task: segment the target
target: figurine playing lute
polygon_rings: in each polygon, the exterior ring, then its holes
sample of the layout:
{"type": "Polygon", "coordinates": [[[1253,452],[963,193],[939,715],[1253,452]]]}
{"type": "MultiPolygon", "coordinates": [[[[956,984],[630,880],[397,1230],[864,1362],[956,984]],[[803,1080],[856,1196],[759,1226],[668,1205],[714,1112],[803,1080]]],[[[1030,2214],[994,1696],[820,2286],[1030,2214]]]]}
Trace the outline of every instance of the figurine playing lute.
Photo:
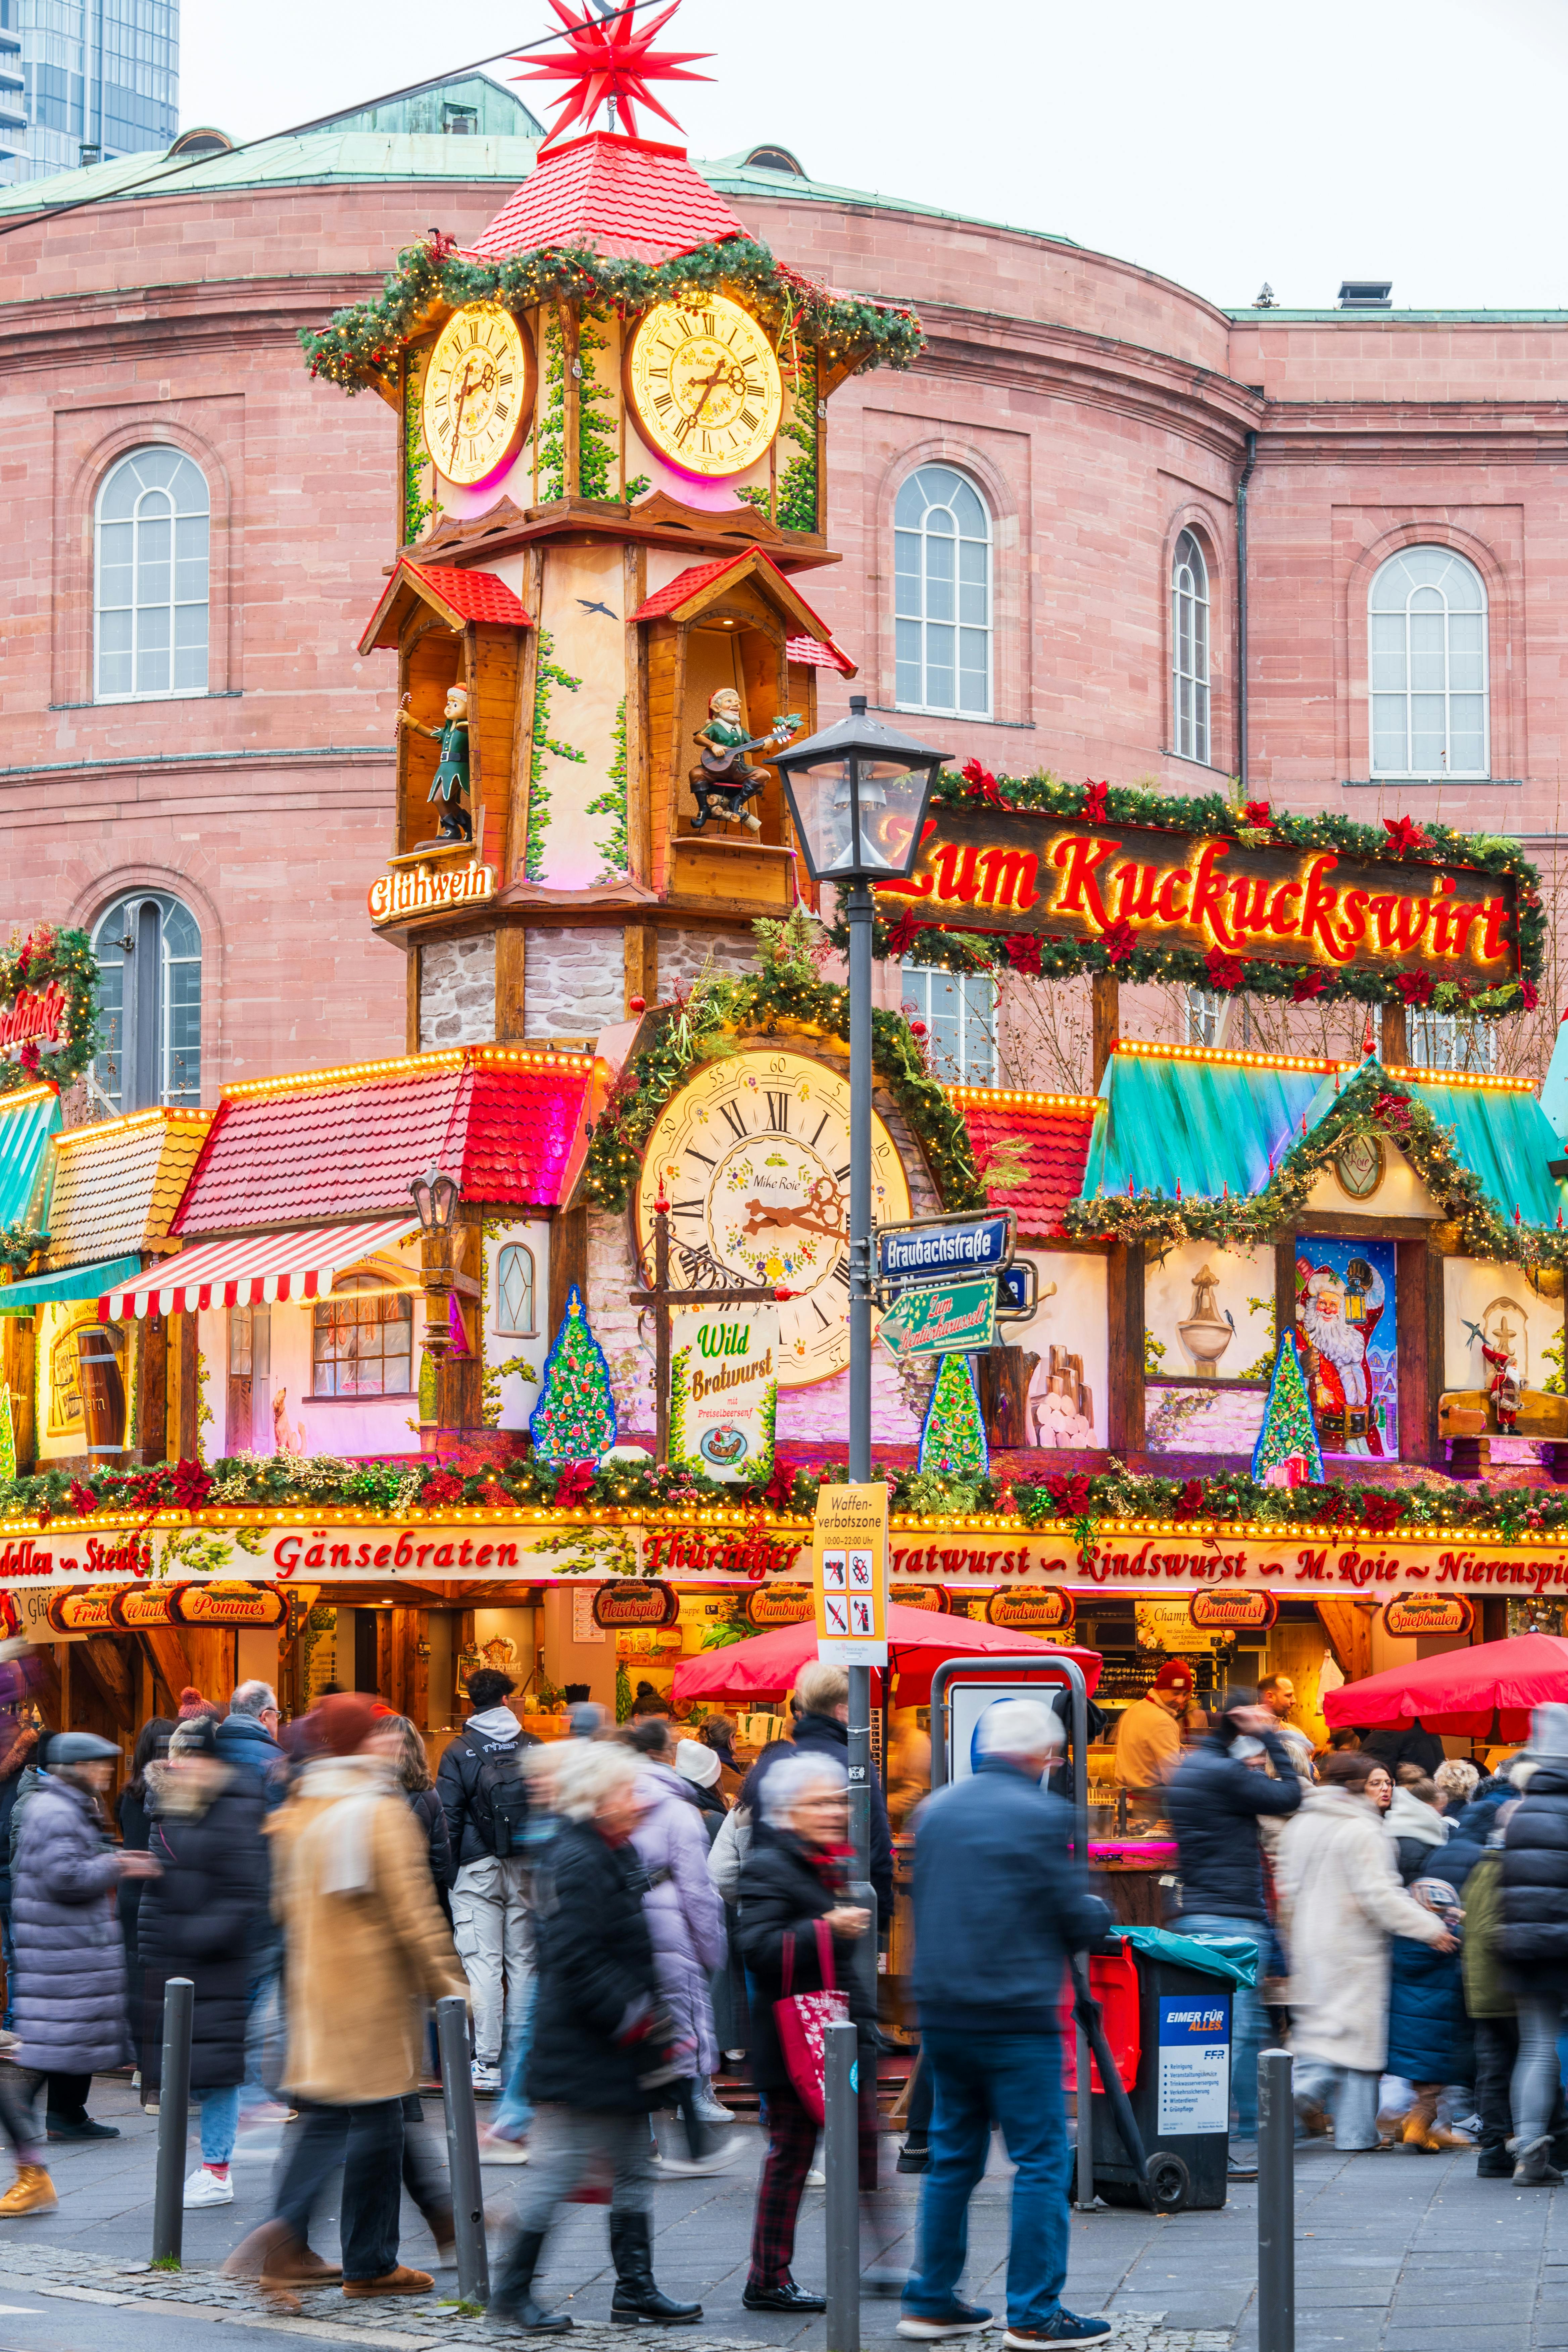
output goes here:
{"type": "Polygon", "coordinates": [[[710,698],[708,724],[694,736],[701,763],[691,771],[689,778],[699,810],[691,821],[693,830],[700,833],[711,814],[729,819],[738,817],[753,835],[761,834],[761,823],[747,804],[766,782],[765,770],[750,766],[745,755],[754,750],[778,748],[787,741],[802,724],[800,714],[786,714],[778,719],[765,735],[747,737],[738,691],[731,687],[718,689],[710,698]]]}

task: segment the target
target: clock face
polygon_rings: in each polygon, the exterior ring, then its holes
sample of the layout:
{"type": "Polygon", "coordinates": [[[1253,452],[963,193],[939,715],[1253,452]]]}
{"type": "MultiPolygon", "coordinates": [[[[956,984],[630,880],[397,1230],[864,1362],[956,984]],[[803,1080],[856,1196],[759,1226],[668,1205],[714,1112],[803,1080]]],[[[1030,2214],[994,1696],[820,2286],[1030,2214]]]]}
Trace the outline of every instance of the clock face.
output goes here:
{"type": "Polygon", "coordinates": [[[662,303],[645,314],[634,332],[626,360],[626,390],[643,436],[649,446],[687,471],[708,478],[743,472],[765,454],[779,428],[784,394],[778,363],[764,331],[741,306],[725,297],[708,296],[690,305],[662,303]]]}
{"type": "MultiPolygon", "coordinates": [[[[800,1388],[836,1374],[848,1365],[848,1085],[834,1069],[795,1054],[753,1051],[705,1065],[667,1105],[647,1143],[635,1206],[637,1237],[645,1264],[652,1264],[653,1206],[662,1184],[671,1205],[671,1282],[677,1287],[699,1286],[711,1263],[749,1284],[780,1284],[796,1295],[780,1305],[780,1386],[800,1388]]],[[[879,1223],[902,1221],[910,1215],[909,1186],[894,1143],[883,1122],[872,1114],[872,1214],[879,1223]]]]}
{"type": "Polygon", "coordinates": [[[532,414],[535,391],[535,364],[531,337],[500,304],[481,302],[465,305],[447,322],[431,352],[421,399],[424,440],[441,476],[458,486],[472,484],[489,475],[515,453],[532,414]]]}

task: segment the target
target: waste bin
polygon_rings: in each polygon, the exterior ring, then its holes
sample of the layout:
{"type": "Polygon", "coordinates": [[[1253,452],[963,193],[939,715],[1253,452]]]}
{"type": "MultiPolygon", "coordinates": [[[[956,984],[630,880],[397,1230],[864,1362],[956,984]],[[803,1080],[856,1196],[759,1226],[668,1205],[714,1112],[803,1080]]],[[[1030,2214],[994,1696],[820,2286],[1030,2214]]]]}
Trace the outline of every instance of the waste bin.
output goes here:
{"type": "MultiPolygon", "coordinates": [[[[1226,2198],[1232,1997],[1237,1980],[1251,1981],[1248,1965],[1184,1937],[1136,1927],[1110,1935],[1089,1958],[1090,1989],[1102,2009],[1108,2047],[1129,2098],[1148,2160],[1149,2187],[1156,2210],[1173,2212],[1223,2207],[1226,2198]]],[[[1141,2205],[1142,2193],[1092,2058],[1090,2122],[1095,2189],[1110,2205],[1141,2205]]],[[[1076,2090],[1075,2044],[1070,2032],[1064,2034],[1067,2084],[1076,2090]]]]}

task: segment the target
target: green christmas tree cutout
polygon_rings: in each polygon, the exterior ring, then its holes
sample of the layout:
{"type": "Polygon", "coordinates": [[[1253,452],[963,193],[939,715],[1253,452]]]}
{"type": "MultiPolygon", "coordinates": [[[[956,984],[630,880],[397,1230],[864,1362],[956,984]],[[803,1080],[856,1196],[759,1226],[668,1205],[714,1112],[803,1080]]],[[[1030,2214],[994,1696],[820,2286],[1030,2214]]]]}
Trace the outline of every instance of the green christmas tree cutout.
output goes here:
{"type": "Polygon", "coordinates": [[[1270,1486],[1323,1482],[1324,1471],[1303,1367],[1294,1335],[1288,1332],[1280,1342],[1271,1377],[1262,1425],[1252,1456],[1252,1477],[1270,1486]]]}
{"type": "Polygon", "coordinates": [[[606,1360],[592,1332],[579,1290],[574,1285],[570,1290],[565,1311],[546,1360],[540,1397],[528,1423],[535,1454],[543,1463],[553,1465],[595,1460],[616,1442],[617,1419],[606,1360]]]}
{"type": "Polygon", "coordinates": [[[943,1355],[929,1401],[920,1440],[919,1471],[931,1474],[973,1482],[986,1476],[989,1465],[988,1447],[970,1357],[963,1354],[943,1355]]]}

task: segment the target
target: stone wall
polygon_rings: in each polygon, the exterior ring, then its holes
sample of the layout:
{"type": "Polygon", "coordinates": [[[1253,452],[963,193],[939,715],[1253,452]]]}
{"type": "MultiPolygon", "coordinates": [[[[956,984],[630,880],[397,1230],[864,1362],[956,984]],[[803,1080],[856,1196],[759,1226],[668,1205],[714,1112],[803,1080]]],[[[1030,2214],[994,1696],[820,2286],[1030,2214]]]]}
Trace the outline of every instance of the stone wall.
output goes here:
{"type": "Polygon", "coordinates": [[[421,1051],[489,1042],[495,1037],[496,934],[492,932],[433,943],[420,949],[419,1046],[421,1051]]]}
{"type": "Polygon", "coordinates": [[[658,931],[658,1001],[668,1003],[677,983],[687,989],[697,977],[711,950],[713,975],[731,978],[753,971],[757,961],[757,945],[749,929],[731,933],[661,927],[658,931]]]}
{"type": "Polygon", "coordinates": [[[612,928],[530,928],[525,949],[525,1033],[531,1041],[557,1037],[593,1040],[602,1029],[625,1018],[624,945],[621,932],[612,928]]]}

